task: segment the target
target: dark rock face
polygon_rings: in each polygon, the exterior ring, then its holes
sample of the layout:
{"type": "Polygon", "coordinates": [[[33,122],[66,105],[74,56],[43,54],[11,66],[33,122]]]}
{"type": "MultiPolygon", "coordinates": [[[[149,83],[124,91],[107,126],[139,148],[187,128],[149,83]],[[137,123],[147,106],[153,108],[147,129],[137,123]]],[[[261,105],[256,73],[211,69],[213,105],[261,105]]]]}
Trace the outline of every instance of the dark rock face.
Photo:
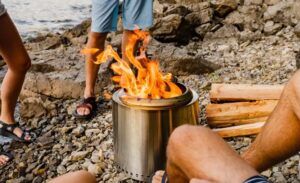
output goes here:
{"type": "Polygon", "coordinates": [[[151,29],[152,31],[152,36],[156,39],[162,42],[174,42],[176,41],[183,44],[187,44],[190,39],[193,32],[193,29],[191,29],[190,25],[187,21],[183,19],[183,17],[177,14],[171,14],[157,21],[151,29]]]}
{"type": "Polygon", "coordinates": [[[206,60],[200,55],[196,55],[188,51],[188,49],[184,48],[180,48],[173,46],[167,45],[169,46],[164,46],[158,47],[154,53],[155,57],[154,58],[160,61],[160,65],[163,71],[171,73],[177,76],[177,75],[181,75],[200,74],[213,72],[219,68],[219,66],[206,60]]]}

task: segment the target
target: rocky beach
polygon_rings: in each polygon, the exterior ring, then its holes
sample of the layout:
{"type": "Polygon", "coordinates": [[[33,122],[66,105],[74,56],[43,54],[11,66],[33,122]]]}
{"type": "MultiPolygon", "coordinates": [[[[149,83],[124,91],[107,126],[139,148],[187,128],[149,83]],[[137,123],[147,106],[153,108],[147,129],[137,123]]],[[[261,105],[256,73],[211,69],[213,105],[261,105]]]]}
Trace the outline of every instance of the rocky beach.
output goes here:
{"type": "MultiPolygon", "coordinates": [[[[194,89],[200,96],[200,125],[206,125],[205,107],[209,102],[208,92],[212,83],[274,84],[285,84],[300,65],[300,2],[296,0],[154,0],[154,25],[150,30],[153,38],[147,51],[150,56],[159,60],[163,71],[173,73],[179,81],[194,89]]],[[[90,24],[90,20],[86,20],[73,28],[57,34],[49,33],[24,41],[32,60],[32,66],[27,76],[19,101],[17,119],[32,132],[36,135],[36,141],[28,145],[8,141],[4,141],[0,147],[0,151],[7,150],[14,152],[15,158],[11,163],[0,170],[0,182],[13,183],[23,183],[28,182],[41,183],[68,172],[84,169],[96,175],[98,182],[135,182],[119,171],[114,163],[111,96],[116,89],[111,80],[112,73],[109,68],[109,63],[101,65],[98,82],[96,86],[98,105],[98,112],[92,120],[88,121],[76,120],[72,115],[79,100],[82,96],[84,88],[84,58],[79,52],[85,45],[90,24]]],[[[298,175],[299,155],[296,155],[266,171],[261,173],[269,178],[270,182],[287,183],[295,183],[300,182],[298,175]]],[[[240,152],[244,151],[255,137],[238,137],[227,139],[228,143],[240,152]]],[[[121,19],[117,32],[110,34],[107,40],[107,44],[111,44],[116,50],[120,50],[122,33],[121,19]]],[[[5,64],[1,64],[0,79],[2,80],[7,69],[5,64]]]]}

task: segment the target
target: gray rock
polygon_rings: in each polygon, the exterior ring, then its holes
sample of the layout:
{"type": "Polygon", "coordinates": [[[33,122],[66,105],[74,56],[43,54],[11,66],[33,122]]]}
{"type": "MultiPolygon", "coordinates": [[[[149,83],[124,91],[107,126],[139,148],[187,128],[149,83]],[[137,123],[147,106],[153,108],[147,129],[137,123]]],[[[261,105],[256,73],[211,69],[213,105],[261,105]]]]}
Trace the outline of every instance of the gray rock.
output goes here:
{"type": "Polygon", "coordinates": [[[179,5],[181,6],[177,6],[173,8],[172,8],[163,14],[166,16],[174,14],[177,14],[184,17],[185,16],[190,13],[192,12],[185,6],[183,6],[179,5]]]}
{"type": "Polygon", "coordinates": [[[281,29],[283,25],[279,23],[275,23],[272,21],[267,21],[264,27],[264,33],[267,35],[272,35],[276,33],[281,29]]]}
{"type": "Polygon", "coordinates": [[[61,165],[57,167],[57,173],[60,175],[62,175],[66,173],[67,171],[65,167],[61,165]]]}
{"type": "Polygon", "coordinates": [[[21,116],[25,118],[30,118],[37,117],[37,118],[47,114],[47,112],[45,108],[44,107],[43,102],[41,98],[30,97],[23,100],[21,101],[21,105],[20,110],[21,116]]]}
{"type": "Polygon", "coordinates": [[[234,0],[211,0],[211,4],[217,14],[222,17],[226,16],[226,15],[236,9],[238,5],[236,1],[234,0]]]}
{"type": "Polygon", "coordinates": [[[227,25],[227,24],[225,25],[220,28],[215,32],[214,33],[210,32],[205,35],[204,40],[215,39],[219,39],[235,37],[237,36],[239,31],[238,30],[235,26],[231,25],[227,25]]]}
{"type": "Polygon", "coordinates": [[[80,124],[77,128],[73,129],[72,134],[73,134],[77,137],[78,137],[82,136],[85,130],[85,128],[81,125],[80,124]]]}
{"type": "Polygon", "coordinates": [[[253,5],[262,5],[264,1],[265,0],[244,0],[244,5],[248,5],[246,6],[253,5]]]}
{"type": "Polygon", "coordinates": [[[274,178],[276,183],[286,183],[287,181],[281,172],[275,172],[273,175],[274,178]]]}
{"type": "Polygon", "coordinates": [[[168,45],[170,46],[165,46],[157,48],[157,50],[155,54],[153,54],[157,56],[155,58],[160,61],[161,67],[164,71],[165,72],[169,72],[175,75],[182,75],[199,74],[204,73],[211,72],[219,68],[219,66],[206,60],[200,55],[194,55],[190,53],[187,49],[183,49],[172,46],[168,45]],[[181,66],[184,65],[184,67],[181,66]]]}
{"type": "Polygon", "coordinates": [[[299,38],[300,36],[300,23],[299,23],[295,26],[294,31],[294,32],[299,38]]]}
{"type": "Polygon", "coordinates": [[[202,38],[204,38],[205,34],[211,30],[212,26],[210,23],[205,23],[207,24],[204,24],[195,28],[195,30],[196,34],[197,34],[202,38]]]}
{"type": "Polygon", "coordinates": [[[191,34],[189,33],[193,30],[190,29],[190,25],[183,19],[183,17],[177,14],[172,14],[157,20],[153,27],[151,28],[152,34],[153,37],[158,40],[163,42],[167,42],[176,41],[186,43],[191,39],[191,34]]]}
{"type": "Polygon", "coordinates": [[[88,167],[88,172],[89,172],[95,175],[100,175],[104,172],[103,171],[100,165],[98,164],[90,164],[88,167]]]}
{"type": "Polygon", "coordinates": [[[99,134],[101,131],[100,129],[88,129],[85,131],[85,135],[88,137],[91,137],[95,135],[95,136],[99,134]]]}
{"type": "Polygon", "coordinates": [[[278,3],[282,0],[264,0],[264,3],[268,5],[273,5],[278,3]]]}
{"type": "Polygon", "coordinates": [[[73,152],[70,156],[70,160],[75,162],[81,160],[85,158],[89,153],[88,151],[80,151],[78,152],[73,152]]]}
{"type": "Polygon", "coordinates": [[[188,14],[185,18],[185,19],[188,23],[193,25],[194,26],[199,26],[199,25],[211,22],[213,17],[213,10],[209,8],[207,9],[205,9],[199,12],[195,12],[188,14]]]}

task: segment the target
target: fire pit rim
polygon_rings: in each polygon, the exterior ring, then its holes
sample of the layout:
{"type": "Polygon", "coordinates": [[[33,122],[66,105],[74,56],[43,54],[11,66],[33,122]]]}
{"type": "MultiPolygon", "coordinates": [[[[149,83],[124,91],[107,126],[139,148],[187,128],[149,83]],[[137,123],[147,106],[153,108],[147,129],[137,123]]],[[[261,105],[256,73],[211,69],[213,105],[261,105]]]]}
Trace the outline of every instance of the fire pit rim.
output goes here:
{"type": "Polygon", "coordinates": [[[131,100],[123,100],[121,96],[125,94],[124,89],[120,89],[114,93],[112,98],[113,100],[121,105],[128,107],[137,109],[152,110],[164,110],[177,107],[186,105],[192,102],[195,98],[199,98],[198,94],[184,85],[180,83],[176,83],[185,89],[182,95],[181,95],[177,97],[162,99],[148,99],[134,98],[131,100]]]}

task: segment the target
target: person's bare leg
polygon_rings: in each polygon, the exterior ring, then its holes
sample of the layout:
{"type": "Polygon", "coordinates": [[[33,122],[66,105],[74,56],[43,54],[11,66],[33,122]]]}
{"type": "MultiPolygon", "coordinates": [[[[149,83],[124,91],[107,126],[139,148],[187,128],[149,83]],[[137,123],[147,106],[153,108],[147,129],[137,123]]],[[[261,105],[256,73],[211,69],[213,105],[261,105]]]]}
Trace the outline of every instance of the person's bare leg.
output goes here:
{"type": "MultiPolygon", "coordinates": [[[[87,48],[98,48],[99,52],[94,55],[87,56],[85,62],[85,70],[86,84],[84,94],[84,98],[92,97],[95,95],[94,90],[97,79],[99,69],[99,65],[93,63],[93,61],[96,61],[96,56],[101,52],[104,50],[105,42],[107,34],[108,33],[102,33],[90,32],[89,35],[88,43],[87,44],[87,48]]],[[[82,107],[77,109],[77,113],[81,115],[87,115],[91,112],[88,108],[84,107],[82,107]]]]}
{"type": "Polygon", "coordinates": [[[78,172],[68,173],[66,174],[56,178],[48,182],[51,183],[96,183],[96,180],[94,176],[88,172],[86,171],[76,171],[78,172]]]}
{"type": "MultiPolygon", "coordinates": [[[[30,67],[31,63],[30,59],[24,47],[20,37],[15,27],[8,14],[5,14],[0,17],[0,24],[2,28],[0,30],[0,53],[3,57],[8,67],[8,70],[6,74],[2,83],[1,92],[1,113],[0,120],[6,123],[11,124],[15,123],[14,114],[15,109],[18,97],[20,93],[24,80],[27,71],[30,67]]],[[[17,127],[14,132],[19,138],[22,134],[22,131],[17,127]]],[[[25,139],[30,141],[30,136],[26,136],[25,139]]]]}
{"type": "MultiPolygon", "coordinates": [[[[171,134],[167,149],[167,168],[168,178],[170,182],[175,183],[189,182],[192,178],[196,178],[214,182],[231,183],[240,183],[253,176],[259,174],[250,166],[219,136],[207,128],[201,127],[184,125],[184,126],[179,127],[171,134]]],[[[158,183],[159,179],[155,178],[153,182],[158,183]]]]}
{"type": "Polygon", "coordinates": [[[297,153],[300,149],[300,145],[299,141],[300,137],[300,72],[298,71],[287,84],[281,96],[280,101],[260,133],[255,140],[242,156],[246,161],[258,171],[262,171],[297,153]]]}

